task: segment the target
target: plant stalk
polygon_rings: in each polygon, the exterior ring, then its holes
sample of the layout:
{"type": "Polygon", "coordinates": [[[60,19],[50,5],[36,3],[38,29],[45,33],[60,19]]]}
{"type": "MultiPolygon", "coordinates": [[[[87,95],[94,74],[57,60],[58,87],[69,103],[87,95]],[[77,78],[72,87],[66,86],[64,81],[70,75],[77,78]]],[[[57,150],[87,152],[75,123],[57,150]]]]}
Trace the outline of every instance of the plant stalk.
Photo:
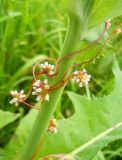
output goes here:
{"type": "MultiPolygon", "coordinates": [[[[55,110],[63,91],[64,87],[63,87],[59,89],[50,93],[50,101],[48,102],[43,102],[40,110],[38,114],[34,124],[30,133],[29,139],[28,139],[22,154],[21,159],[22,160],[32,160],[32,158],[38,146],[44,135],[46,130],[48,127],[49,122],[55,110]]],[[[82,12],[81,4],[81,0],[68,0],[68,6],[69,24],[68,29],[64,44],[60,58],[72,52],[77,50],[79,46],[80,42],[80,38],[81,34],[83,31],[82,19],[81,10],[82,12]]],[[[59,67],[59,72],[52,82],[54,84],[61,80],[64,73],[75,61],[74,57],[70,57],[70,58],[63,61],[62,62],[59,67]]]]}

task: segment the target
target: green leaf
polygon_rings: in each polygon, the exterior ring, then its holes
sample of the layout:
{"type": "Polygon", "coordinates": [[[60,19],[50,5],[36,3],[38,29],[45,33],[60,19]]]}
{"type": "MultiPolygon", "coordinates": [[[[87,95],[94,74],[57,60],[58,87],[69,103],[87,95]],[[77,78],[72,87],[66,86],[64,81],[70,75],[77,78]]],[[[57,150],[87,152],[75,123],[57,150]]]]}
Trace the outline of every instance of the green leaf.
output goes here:
{"type": "MultiPolygon", "coordinates": [[[[89,62],[93,62],[93,60],[95,60],[101,56],[105,55],[106,51],[106,50],[101,43],[97,43],[96,45],[91,48],[89,48],[86,50],[76,55],[76,58],[75,63],[80,64],[88,63],[89,62]]],[[[83,49],[89,46],[89,42],[84,40],[81,44],[82,48],[83,49]]]]}
{"type": "MultiPolygon", "coordinates": [[[[77,93],[68,92],[68,94],[75,107],[75,113],[71,118],[65,119],[59,121],[58,130],[58,134],[51,134],[47,133],[45,136],[44,141],[37,158],[51,154],[55,154],[64,153],[70,154],[74,156],[79,160],[80,156],[80,160],[85,159],[89,160],[95,156],[97,152],[105,146],[110,142],[116,140],[114,139],[122,138],[122,106],[122,97],[121,99],[122,92],[121,87],[122,89],[122,73],[116,64],[114,68],[115,80],[115,84],[114,91],[108,96],[101,97],[99,98],[95,97],[89,100],[85,97],[75,94],[77,93]]],[[[31,111],[21,122],[15,134],[16,138],[11,140],[11,141],[5,149],[5,156],[4,160],[13,159],[13,160],[19,158],[20,155],[29,133],[30,133],[31,127],[36,116],[36,111],[31,111]]]]}
{"type": "MultiPolygon", "coordinates": [[[[82,39],[87,39],[89,43],[90,42],[98,38],[101,33],[103,32],[105,24],[103,23],[107,20],[111,18],[113,18],[122,14],[122,8],[121,10],[122,0],[114,1],[116,0],[83,0],[85,1],[81,1],[82,9],[81,14],[83,14],[82,22],[84,27],[84,32],[81,36],[82,39]]],[[[101,45],[101,40],[97,45],[91,48],[86,50],[77,56],[76,61],[77,62],[83,62],[93,58],[96,54],[97,56],[97,52],[99,52],[99,49],[101,45]]],[[[82,43],[81,41],[81,49],[85,48],[85,47],[89,45],[84,44],[84,40],[82,43]]],[[[107,34],[101,39],[103,40],[106,36],[107,34]]]]}
{"type": "Polygon", "coordinates": [[[18,160],[19,155],[22,154],[19,152],[21,152],[23,148],[22,148],[24,145],[27,139],[27,137],[28,137],[32,126],[37,114],[37,111],[34,110],[30,111],[30,113],[22,119],[17,129],[13,139],[12,139],[8,145],[5,149],[4,155],[5,154],[3,159],[7,160],[11,160],[9,159],[13,160],[16,159],[14,160],[18,160]]]}
{"type": "Polygon", "coordinates": [[[6,111],[8,112],[0,110],[0,128],[1,128],[12,122],[18,118],[20,114],[17,114],[13,113],[6,111]]]}
{"type": "Polygon", "coordinates": [[[92,28],[96,26],[101,24],[107,20],[107,19],[117,17],[115,16],[120,16],[122,13],[122,0],[116,0],[118,1],[112,0],[86,0],[84,3],[84,7],[85,19],[87,15],[88,21],[87,23],[90,28],[92,28]]]}

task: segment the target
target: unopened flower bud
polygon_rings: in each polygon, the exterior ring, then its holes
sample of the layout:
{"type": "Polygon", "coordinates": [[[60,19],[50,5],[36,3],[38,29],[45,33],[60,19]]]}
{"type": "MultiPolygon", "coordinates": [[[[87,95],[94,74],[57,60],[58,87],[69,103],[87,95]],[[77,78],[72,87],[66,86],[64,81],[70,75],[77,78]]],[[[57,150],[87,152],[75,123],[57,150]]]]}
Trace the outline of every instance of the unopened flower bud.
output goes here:
{"type": "Polygon", "coordinates": [[[116,35],[117,34],[121,33],[121,29],[119,28],[118,27],[115,31],[116,35]]]}
{"type": "Polygon", "coordinates": [[[106,21],[105,24],[105,28],[108,29],[110,28],[111,24],[110,19],[106,21]]]}
{"type": "Polygon", "coordinates": [[[52,120],[51,118],[47,131],[51,133],[55,133],[56,135],[57,131],[57,123],[55,118],[53,118],[52,120]]]}

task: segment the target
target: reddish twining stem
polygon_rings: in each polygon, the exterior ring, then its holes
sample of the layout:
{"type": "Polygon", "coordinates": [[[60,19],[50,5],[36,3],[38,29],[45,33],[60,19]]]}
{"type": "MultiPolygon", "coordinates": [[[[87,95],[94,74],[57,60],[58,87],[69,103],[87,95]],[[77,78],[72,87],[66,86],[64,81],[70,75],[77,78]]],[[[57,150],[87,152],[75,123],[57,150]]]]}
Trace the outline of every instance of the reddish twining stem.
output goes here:
{"type": "MultiPolygon", "coordinates": [[[[62,78],[63,80],[62,81],[57,83],[56,85],[51,87],[50,90],[55,90],[63,86],[69,81],[72,76],[72,74],[66,79],[64,81],[64,79],[69,71],[73,68],[73,67],[78,66],[85,64],[86,64],[92,61],[96,58],[98,57],[98,56],[101,52],[105,45],[110,39],[113,35],[116,35],[117,31],[117,29],[116,29],[112,31],[109,36],[105,41],[100,48],[100,49],[95,56],[88,60],[81,63],[75,64],[69,67],[68,69],[64,74],[62,78]]],[[[103,35],[102,33],[101,36],[103,35]]]]}
{"type": "Polygon", "coordinates": [[[110,39],[115,32],[115,30],[111,32],[109,36],[105,41],[100,48],[100,49],[95,56],[88,60],[78,64],[74,64],[73,66],[79,66],[85,64],[86,64],[92,61],[96,58],[99,56],[97,55],[99,55],[106,44],[110,39]]]}
{"type": "MultiPolygon", "coordinates": [[[[74,52],[71,53],[63,57],[58,59],[56,63],[56,65],[55,72],[53,74],[49,74],[46,70],[44,71],[45,70],[38,72],[40,73],[35,73],[35,71],[37,67],[40,63],[40,62],[44,62],[45,60],[52,61],[52,60],[55,61],[55,60],[51,58],[46,58],[48,59],[41,60],[36,63],[33,68],[33,80],[29,91],[27,95],[27,97],[28,97],[32,90],[33,85],[35,81],[36,81],[38,77],[44,74],[48,77],[52,77],[57,75],[59,70],[59,66],[61,62],[65,59],[69,57],[71,57],[75,55],[83,53],[85,51],[90,48],[94,46],[102,39],[105,34],[107,29],[108,29],[109,23],[109,22],[107,23],[106,21],[104,30],[97,39],[88,46],[78,51],[74,52]]],[[[81,64],[86,64],[94,60],[101,52],[106,43],[107,43],[112,36],[112,35],[117,34],[120,32],[120,29],[114,29],[110,34],[108,38],[105,41],[100,48],[100,49],[95,56],[88,60],[78,64],[75,64],[69,67],[68,69],[64,74],[61,81],[54,85],[50,87],[47,91],[48,92],[52,91],[64,86],[72,77],[72,74],[65,79],[65,78],[67,74],[73,67],[83,65],[81,64]]],[[[27,102],[23,102],[31,108],[34,108],[31,105],[29,106],[30,105],[25,103],[27,102]]],[[[118,25],[121,26],[122,22],[121,24],[118,25]]]]}
{"type": "Polygon", "coordinates": [[[105,34],[107,29],[105,24],[105,26],[104,30],[97,39],[88,46],[82,49],[75,52],[70,53],[67,55],[63,57],[58,59],[56,64],[56,68],[55,73],[51,75],[47,73],[41,72],[37,74],[35,74],[35,71],[40,62],[42,62],[48,60],[52,61],[53,60],[54,62],[54,59],[49,58],[42,60],[41,60],[34,65],[33,70],[33,76],[35,81],[37,77],[37,76],[41,76],[42,74],[46,74],[47,77],[52,77],[57,75],[58,73],[59,68],[59,64],[65,59],[69,57],[71,57],[75,55],[79,54],[83,52],[97,44],[103,37],[105,34]]]}
{"type": "Polygon", "coordinates": [[[81,52],[83,52],[97,44],[103,37],[104,36],[106,32],[106,27],[104,30],[100,35],[97,40],[93,41],[90,45],[82,49],[75,52],[73,52],[61,58],[56,62],[59,63],[63,60],[67,58],[71,57],[75,55],[81,54],[81,52]]]}
{"type": "MultiPolygon", "coordinates": [[[[43,143],[43,140],[41,140],[41,141],[37,147],[32,157],[32,160],[34,160],[40,149],[43,143]]],[[[43,137],[43,139],[44,139],[44,138],[43,137]]]]}
{"type": "Polygon", "coordinates": [[[21,101],[21,103],[22,103],[29,107],[29,108],[39,110],[39,109],[31,105],[24,101],[21,101]]]}
{"type": "MultiPolygon", "coordinates": [[[[75,52],[70,53],[67,55],[63,57],[58,59],[56,63],[56,66],[55,73],[51,75],[47,73],[43,72],[41,72],[37,74],[35,74],[35,70],[40,62],[47,60],[51,60],[51,61],[53,60],[54,62],[54,59],[48,58],[44,60],[41,60],[35,64],[33,68],[33,72],[34,80],[38,79],[36,78],[42,75],[43,74],[44,74],[48,77],[53,77],[57,75],[59,70],[59,64],[64,60],[67,58],[74,56],[78,54],[80,54],[87,50],[88,49],[89,49],[94,46],[102,39],[105,34],[107,30],[108,28],[109,30],[109,25],[107,25],[111,22],[109,20],[105,22],[105,26],[104,30],[95,41],[94,41],[88,46],[82,49],[75,52]]],[[[87,61],[83,62],[77,65],[80,65],[88,63],[97,57],[98,54],[95,55],[97,56],[95,56],[91,59],[87,61]]],[[[111,32],[113,33],[111,34],[116,33],[117,33],[117,29],[111,32]]],[[[122,23],[121,22],[118,26],[119,28],[122,24],[122,23]]],[[[109,38],[110,40],[111,35],[109,38]]],[[[105,43],[106,45],[106,42],[105,43]]]]}

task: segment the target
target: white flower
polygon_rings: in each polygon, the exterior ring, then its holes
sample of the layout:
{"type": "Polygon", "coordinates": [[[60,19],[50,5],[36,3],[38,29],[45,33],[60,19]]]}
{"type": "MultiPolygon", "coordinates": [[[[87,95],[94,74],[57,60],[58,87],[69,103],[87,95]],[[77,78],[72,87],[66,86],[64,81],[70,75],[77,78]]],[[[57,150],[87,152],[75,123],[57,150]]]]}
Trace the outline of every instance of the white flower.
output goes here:
{"type": "Polygon", "coordinates": [[[24,101],[26,97],[26,95],[25,95],[23,90],[22,90],[19,92],[15,90],[14,92],[13,90],[9,93],[11,94],[13,98],[10,102],[10,104],[15,104],[15,106],[18,106],[20,102],[24,101]]]}
{"type": "Polygon", "coordinates": [[[39,80],[37,80],[33,85],[33,86],[38,87],[39,87],[42,82],[39,80]]]}
{"type": "Polygon", "coordinates": [[[75,71],[73,74],[73,79],[78,85],[79,83],[79,87],[84,87],[82,86],[87,85],[90,80],[91,76],[92,75],[88,75],[86,70],[84,69],[81,71],[75,71]]]}
{"type": "Polygon", "coordinates": [[[46,78],[43,82],[39,80],[38,80],[33,84],[33,88],[34,92],[33,90],[32,95],[36,95],[37,96],[36,100],[39,101],[43,101],[44,100],[49,101],[49,94],[47,93],[49,88],[50,88],[49,83],[48,85],[48,81],[46,78]]]}
{"type": "Polygon", "coordinates": [[[47,62],[46,62],[42,64],[37,65],[43,70],[43,72],[47,73],[51,75],[55,73],[54,72],[55,66],[50,64],[47,62]]]}

